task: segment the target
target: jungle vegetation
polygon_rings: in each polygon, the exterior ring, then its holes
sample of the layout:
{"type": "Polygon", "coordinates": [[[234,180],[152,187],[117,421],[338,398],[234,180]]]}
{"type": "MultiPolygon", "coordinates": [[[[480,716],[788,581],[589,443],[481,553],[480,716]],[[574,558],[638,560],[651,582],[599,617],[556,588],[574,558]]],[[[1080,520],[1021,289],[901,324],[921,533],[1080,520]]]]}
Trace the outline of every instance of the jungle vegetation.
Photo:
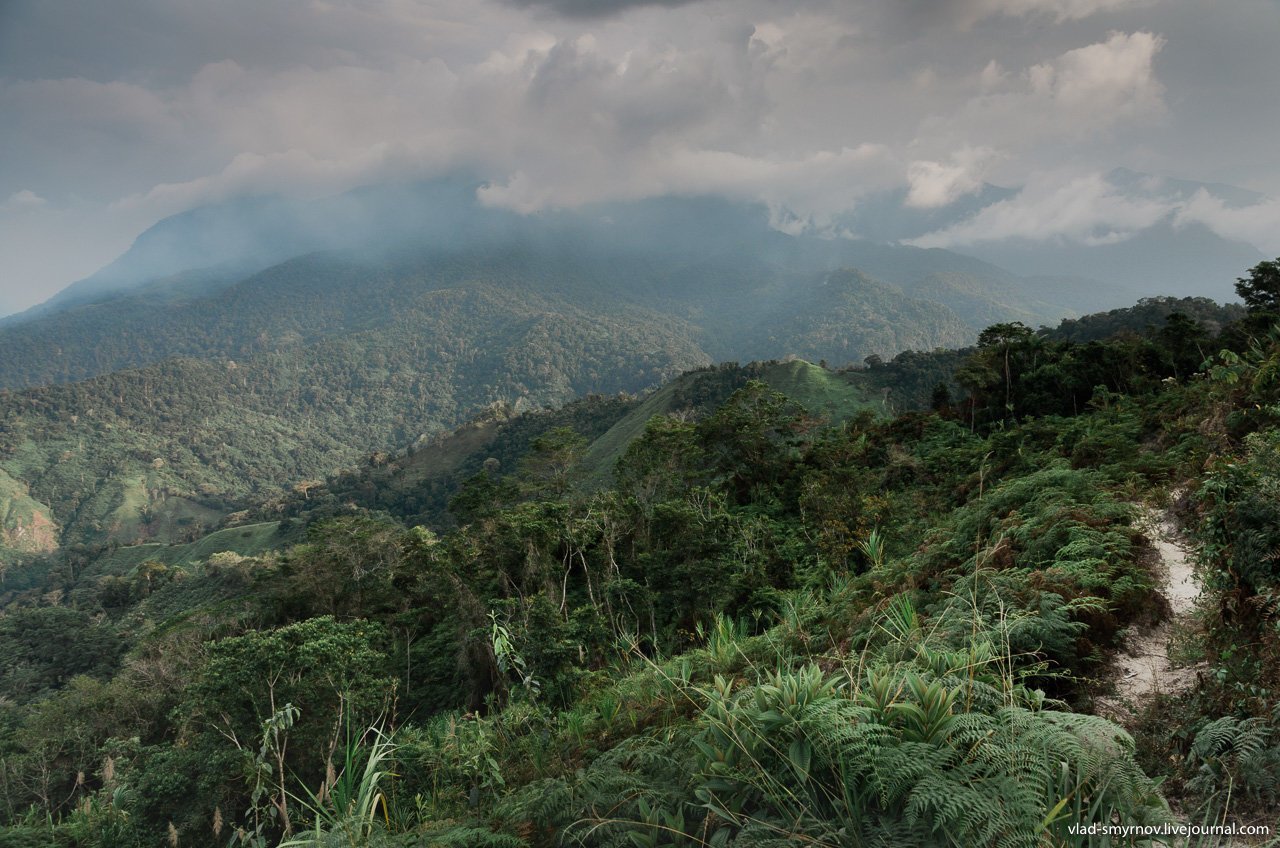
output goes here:
{"type": "Polygon", "coordinates": [[[679,379],[653,414],[632,419],[645,401],[594,397],[542,415],[490,415],[442,441],[383,456],[287,496],[268,495],[213,537],[181,546],[69,547],[15,562],[4,575],[0,637],[0,846],[660,846],[1085,845],[1072,824],[1255,820],[1280,801],[1280,639],[1276,629],[1280,519],[1280,337],[1272,262],[1240,280],[1248,312],[1170,310],[1153,323],[1150,304],[1054,333],[1007,321],[989,326],[968,351],[906,354],[845,373],[806,363],[716,367],[679,379]],[[1093,713],[1125,636],[1164,617],[1153,549],[1135,505],[1169,501],[1198,545],[1204,594],[1185,640],[1185,662],[1200,669],[1192,692],[1143,704],[1123,726],[1093,713]],[[894,406],[876,388],[896,385],[916,403],[894,406]]]}

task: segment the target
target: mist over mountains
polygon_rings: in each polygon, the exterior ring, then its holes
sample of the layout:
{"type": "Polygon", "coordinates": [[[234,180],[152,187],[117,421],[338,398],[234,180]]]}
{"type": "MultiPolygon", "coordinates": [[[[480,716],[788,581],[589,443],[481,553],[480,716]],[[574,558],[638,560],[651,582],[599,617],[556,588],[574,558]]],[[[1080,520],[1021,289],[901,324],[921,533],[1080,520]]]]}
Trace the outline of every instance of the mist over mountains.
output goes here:
{"type": "Polygon", "coordinates": [[[1234,210],[1256,208],[1267,201],[1264,195],[1234,186],[1153,176],[1118,167],[1095,180],[1081,182],[1078,191],[1038,196],[1031,189],[985,185],[942,206],[913,206],[906,187],[874,195],[835,220],[843,232],[878,242],[928,245],[949,244],[951,250],[989,262],[1021,276],[1073,278],[1070,287],[1081,291],[1080,310],[1086,312],[1117,304],[1087,301],[1111,286],[1132,298],[1157,295],[1206,296],[1226,301],[1236,298],[1231,283],[1238,271],[1266,258],[1255,245],[1221,236],[1206,223],[1186,213],[1194,203],[1234,210]],[[1112,214],[1106,217],[1087,207],[1101,199],[1110,203],[1112,214]],[[1106,287],[1090,286],[1084,280],[1105,283],[1106,287]]]}
{"type": "Polygon", "coordinates": [[[248,197],[190,210],[162,220],[143,233],[123,256],[25,313],[0,320],[7,324],[145,286],[162,296],[205,294],[290,258],[320,251],[363,251],[372,264],[414,251],[516,248],[567,252],[697,258],[740,252],[742,262],[801,263],[806,270],[851,266],[893,283],[920,277],[921,260],[905,251],[876,251],[876,247],[951,245],[946,261],[934,256],[930,270],[1001,276],[990,264],[1022,277],[1055,278],[1056,302],[1075,311],[1117,306],[1138,296],[1162,294],[1232,298],[1230,275],[1264,257],[1257,247],[1220,236],[1204,222],[1184,213],[1190,203],[1203,202],[1238,211],[1265,203],[1263,195],[1233,186],[1157,177],[1117,167],[1091,188],[1134,208],[1125,224],[1098,219],[1070,222],[1072,196],[1035,199],[1031,190],[984,184],[943,204],[921,204],[906,187],[872,194],[824,224],[797,217],[785,209],[712,197],[664,197],[521,214],[485,203],[487,182],[466,172],[420,183],[372,186],[309,202],[273,196],[248,197]],[[1035,233],[1035,216],[1053,217],[1055,228],[1076,226],[1075,236],[1035,233]],[[1000,220],[1019,215],[1029,219],[1018,228],[1000,220]],[[1107,302],[1095,302],[1100,292],[1114,293],[1107,302]]]}
{"type": "MultiPolygon", "coordinates": [[[[716,362],[801,358],[841,366],[898,353],[970,346],[982,328],[1005,320],[1047,326],[1066,318],[1130,304],[1145,294],[1218,293],[1256,257],[1202,228],[1165,222],[1130,238],[1090,247],[1066,243],[1022,249],[1015,240],[982,247],[1025,274],[962,252],[907,243],[958,228],[1020,195],[990,186],[941,208],[913,209],[905,195],[884,195],[824,229],[766,206],[714,197],[663,197],[525,214],[484,204],[485,184],[472,175],[412,184],[370,187],[313,202],[255,197],[192,210],[159,222],[113,263],[33,309],[0,322],[0,461],[11,522],[44,546],[109,539],[180,538],[243,500],[333,473],[372,451],[394,450],[447,430],[496,405],[518,410],[557,406],[587,394],[640,393],[687,370],[716,362]]],[[[1127,188],[1136,199],[1153,184],[1133,176],[1127,188]]],[[[1172,189],[1190,197],[1206,187],[1179,183],[1172,189]]]]}
{"type": "Polygon", "coordinates": [[[803,352],[843,362],[915,348],[964,343],[988,321],[1003,317],[1035,323],[1055,321],[1098,299],[1098,288],[1084,281],[1068,285],[1018,277],[987,263],[952,252],[832,237],[824,233],[788,234],[774,227],[767,207],[712,198],[663,198],[525,215],[483,205],[476,197],[483,184],[467,177],[406,186],[376,187],[310,203],[268,198],[238,201],[183,213],[154,225],[117,261],[37,308],[8,320],[0,339],[0,386],[17,387],[80,379],[177,355],[201,357],[240,356],[386,324],[413,298],[427,292],[486,283],[520,293],[553,293],[575,304],[610,311],[625,305],[650,309],[690,323],[691,340],[716,359],[751,358],[795,354],[776,327],[813,308],[828,273],[840,269],[858,269],[861,284],[837,287],[833,308],[853,310],[848,322],[803,352]]]}

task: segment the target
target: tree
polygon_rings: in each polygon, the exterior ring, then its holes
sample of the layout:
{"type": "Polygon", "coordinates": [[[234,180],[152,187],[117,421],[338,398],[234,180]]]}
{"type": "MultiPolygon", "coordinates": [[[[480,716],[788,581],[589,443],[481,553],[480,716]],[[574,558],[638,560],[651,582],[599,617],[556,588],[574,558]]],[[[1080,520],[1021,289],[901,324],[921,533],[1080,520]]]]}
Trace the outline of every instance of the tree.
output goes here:
{"type": "Polygon", "coordinates": [[[1275,260],[1261,262],[1249,270],[1249,277],[1238,278],[1235,286],[1237,293],[1245,303],[1251,313],[1280,314],[1280,257],[1275,260]]]}
{"type": "Polygon", "coordinates": [[[931,394],[931,408],[936,412],[944,412],[950,408],[952,401],[949,388],[945,382],[938,382],[934,387],[931,394]]]}
{"type": "Polygon", "coordinates": [[[1157,338],[1165,350],[1167,364],[1172,367],[1174,377],[1183,377],[1195,371],[1206,358],[1205,345],[1210,339],[1209,334],[1200,323],[1181,311],[1171,313],[1167,318],[1165,326],[1159,331],[1157,338]]]}
{"type": "Polygon", "coordinates": [[[519,478],[528,495],[535,497],[561,498],[571,489],[573,469],[587,447],[587,440],[571,427],[555,427],[533,441],[530,452],[520,463],[519,478]]]}
{"type": "Polygon", "coordinates": [[[1014,372],[1015,356],[1020,359],[1035,340],[1032,330],[1020,322],[1008,322],[988,326],[978,337],[978,350],[967,359],[957,372],[956,379],[971,392],[971,401],[975,407],[996,407],[995,397],[1002,384],[1004,400],[1002,413],[995,415],[995,408],[990,409],[995,419],[1012,416],[1014,411],[1014,372]]]}
{"type": "Polygon", "coordinates": [[[289,822],[287,785],[290,773],[306,784],[327,774],[344,727],[370,726],[386,711],[395,696],[388,659],[381,649],[386,640],[383,627],[363,621],[341,622],[322,616],[269,631],[254,631],[210,643],[206,660],[187,690],[180,712],[188,718],[190,728],[201,736],[192,744],[204,744],[210,752],[226,751],[228,741],[255,773],[263,757],[270,754],[268,778],[271,801],[278,811],[277,825],[287,831],[289,822]]]}
{"type": "Polygon", "coordinates": [[[1002,352],[1006,394],[1006,409],[1012,412],[1011,385],[1010,352],[1014,347],[1026,343],[1032,336],[1031,330],[1020,322],[998,323],[987,328],[979,335],[978,344],[979,348],[995,348],[1002,352]]]}
{"type": "Polygon", "coordinates": [[[713,414],[695,427],[709,462],[730,495],[740,504],[749,503],[755,486],[776,487],[787,477],[798,456],[798,447],[812,422],[798,404],[761,381],[753,380],[736,392],[713,414]]]}

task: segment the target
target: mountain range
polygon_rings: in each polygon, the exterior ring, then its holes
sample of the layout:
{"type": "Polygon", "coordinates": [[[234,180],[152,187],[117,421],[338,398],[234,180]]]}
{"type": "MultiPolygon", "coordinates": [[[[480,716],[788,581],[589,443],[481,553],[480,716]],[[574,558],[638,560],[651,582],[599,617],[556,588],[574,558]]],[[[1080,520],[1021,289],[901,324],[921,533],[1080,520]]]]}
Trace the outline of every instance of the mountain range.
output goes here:
{"type": "MultiPolygon", "coordinates": [[[[718,361],[777,360],[791,355],[841,366],[899,352],[969,345],[985,325],[1012,319],[1033,326],[1134,300],[1141,289],[1067,276],[1020,276],[970,255],[818,232],[782,233],[766,207],[714,198],[662,198],[524,215],[483,205],[474,178],[458,177],[409,186],[374,187],[311,203],[261,197],[198,209],[156,223],[120,259],[31,311],[0,321],[0,504],[5,546],[12,552],[46,551],[64,544],[186,539],[246,503],[349,468],[370,454],[421,443],[498,404],[518,411],[554,406],[588,394],[640,393],[684,371],[718,361]]],[[[928,217],[932,227],[974,206],[968,201],[928,217]]]]}

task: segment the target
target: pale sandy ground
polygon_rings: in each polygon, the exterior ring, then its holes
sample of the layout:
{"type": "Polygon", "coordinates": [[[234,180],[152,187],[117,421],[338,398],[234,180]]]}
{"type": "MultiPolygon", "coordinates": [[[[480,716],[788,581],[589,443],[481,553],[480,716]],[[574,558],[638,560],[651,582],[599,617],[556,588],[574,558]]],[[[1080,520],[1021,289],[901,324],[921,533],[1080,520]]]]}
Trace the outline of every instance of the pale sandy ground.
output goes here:
{"type": "Polygon", "coordinates": [[[1155,547],[1160,557],[1158,576],[1160,580],[1159,592],[1169,601],[1172,615],[1150,631],[1131,633],[1124,652],[1116,658],[1116,694],[1098,699],[1099,712],[1124,722],[1133,718],[1145,699],[1158,694],[1174,694],[1189,689],[1195,681],[1195,667],[1174,667],[1169,658],[1170,640],[1192,611],[1202,588],[1195,576],[1188,548],[1168,514],[1143,505],[1138,522],[1155,547]]]}
{"type": "MultiPolygon", "coordinates": [[[[1169,602],[1171,615],[1151,630],[1130,633],[1124,651],[1116,659],[1115,694],[1095,699],[1097,713],[1125,725],[1131,725],[1138,712],[1148,700],[1159,694],[1174,695],[1192,689],[1201,666],[1174,666],[1169,657],[1171,642],[1177,632],[1191,626],[1190,618],[1202,588],[1194,573],[1190,546],[1166,511],[1142,505],[1137,524],[1154,546],[1161,560],[1158,567],[1159,591],[1169,602]]],[[[1265,839],[1253,841],[1229,838],[1215,844],[1212,840],[1202,844],[1233,848],[1271,844],[1265,839]]]]}

